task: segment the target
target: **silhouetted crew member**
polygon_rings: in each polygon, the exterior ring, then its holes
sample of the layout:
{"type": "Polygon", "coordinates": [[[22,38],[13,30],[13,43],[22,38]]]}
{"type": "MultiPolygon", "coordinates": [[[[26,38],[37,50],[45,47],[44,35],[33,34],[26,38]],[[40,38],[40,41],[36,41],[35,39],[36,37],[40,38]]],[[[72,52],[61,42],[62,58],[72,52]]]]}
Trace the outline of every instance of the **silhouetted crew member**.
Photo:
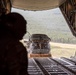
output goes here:
{"type": "Polygon", "coordinates": [[[16,13],[12,12],[14,13],[10,13],[1,17],[0,22],[0,75],[29,75],[27,74],[28,60],[26,48],[22,45],[23,44],[18,41],[21,40],[23,36],[26,32],[26,25],[27,23],[25,19],[20,14],[16,13]]]}

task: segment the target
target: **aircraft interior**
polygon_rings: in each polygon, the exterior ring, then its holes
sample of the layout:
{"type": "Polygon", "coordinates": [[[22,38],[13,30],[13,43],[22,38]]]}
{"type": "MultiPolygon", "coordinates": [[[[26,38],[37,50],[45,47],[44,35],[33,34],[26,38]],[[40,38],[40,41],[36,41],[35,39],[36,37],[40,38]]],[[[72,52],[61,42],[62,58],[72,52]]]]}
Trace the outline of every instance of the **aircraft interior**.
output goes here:
{"type": "MultiPolygon", "coordinates": [[[[22,38],[25,39],[21,41],[27,49],[28,51],[28,71],[29,75],[76,75],[76,47],[75,49],[76,45],[76,0],[4,0],[4,1],[3,7],[7,9],[6,15],[7,14],[11,12],[17,12],[23,15],[23,16],[27,16],[24,18],[27,20],[28,24],[27,29],[27,34],[22,38]],[[64,36],[66,37],[67,37],[70,42],[73,38],[74,39],[73,42],[74,45],[67,45],[68,42],[64,42],[63,39],[60,39],[60,43],[66,43],[61,45],[63,46],[61,47],[60,44],[57,43],[58,39],[56,36],[61,37],[59,36],[57,34],[53,40],[52,37],[55,35],[51,34],[50,34],[50,30],[52,33],[51,29],[47,28],[48,27],[53,27],[54,30],[54,25],[49,26],[50,21],[53,19],[49,18],[48,16],[49,21],[48,21],[49,23],[45,23],[46,21],[45,22],[43,23],[41,21],[44,21],[44,19],[46,20],[46,15],[46,14],[51,17],[52,15],[52,18],[56,15],[57,22],[59,21],[61,25],[62,30],[64,27],[63,25],[65,24],[67,26],[65,26],[65,30],[67,30],[68,34],[64,36]],[[64,55],[65,53],[68,54],[70,54],[70,52],[68,53],[67,51],[65,52],[62,48],[61,50],[62,47],[65,49],[65,48],[71,50],[73,52],[72,56],[67,57],[67,56],[64,55]],[[62,55],[58,57],[58,55],[60,55],[61,54],[57,54],[57,49],[58,51],[60,48],[60,51],[62,50],[62,55]],[[42,23],[41,24],[45,24],[44,25],[39,27],[40,24],[39,23],[37,22],[41,22],[42,23]],[[59,17],[60,13],[62,17],[62,21],[60,20],[61,18],[59,17]],[[42,14],[39,16],[38,16],[39,18],[36,17],[36,15],[40,15],[38,14],[42,14]],[[40,31],[39,33],[36,32],[38,32],[37,28],[38,30],[40,27],[40,31]],[[28,18],[29,14],[31,17],[29,17],[31,19],[28,19],[28,18]],[[51,35],[50,36],[48,35],[48,36],[44,34],[49,34],[51,35]],[[57,42],[54,44],[55,43],[50,43],[51,41],[53,42],[57,42]],[[30,21],[35,21],[35,23],[33,23],[30,21]],[[42,18],[39,17],[43,14],[42,18]],[[56,52],[57,55],[55,56],[55,50],[56,52]],[[53,50],[55,47],[55,49],[54,53],[53,50]],[[42,32],[44,33],[42,33],[40,34],[40,32],[42,32]],[[72,39],[70,38],[72,35],[72,39]],[[24,38],[28,38],[27,40],[24,38]],[[55,39],[56,37],[57,39],[56,41],[55,39]],[[37,25],[34,24],[38,23],[37,24],[37,25]],[[45,13],[48,12],[50,13],[45,13]],[[41,30],[43,29],[44,31],[41,30]],[[28,22],[29,20],[30,22],[28,22]],[[70,31],[70,35],[69,33],[70,31]],[[31,12],[31,15],[30,14],[31,12]],[[39,21],[36,21],[37,20],[39,21]],[[64,23],[61,23],[62,22],[64,23]]],[[[58,32],[58,26],[57,24],[57,28],[55,28],[58,32]]],[[[54,18],[53,21],[54,19],[53,23],[55,20],[54,18]]],[[[63,31],[64,33],[66,32],[64,31],[63,31]]],[[[65,35],[61,34],[63,36],[65,35]]],[[[3,0],[0,0],[2,1],[3,1],[3,0]]]]}

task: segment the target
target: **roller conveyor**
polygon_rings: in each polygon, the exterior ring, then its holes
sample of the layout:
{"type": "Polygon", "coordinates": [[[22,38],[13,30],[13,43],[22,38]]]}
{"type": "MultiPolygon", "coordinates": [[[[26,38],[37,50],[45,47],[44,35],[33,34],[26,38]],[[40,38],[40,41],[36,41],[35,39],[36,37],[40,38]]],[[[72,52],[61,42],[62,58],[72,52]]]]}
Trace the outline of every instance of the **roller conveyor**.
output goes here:
{"type": "Polygon", "coordinates": [[[74,65],[76,65],[76,61],[72,59],[63,57],[60,58],[74,65]]]}
{"type": "Polygon", "coordinates": [[[29,67],[28,65],[28,71],[29,75],[43,75],[42,71],[41,70],[37,65],[33,59],[34,58],[30,59],[29,59],[28,63],[29,67]]]}
{"type": "Polygon", "coordinates": [[[60,58],[47,58],[49,57],[45,58],[46,57],[42,58],[43,57],[39,58],[40,57],[36,58],[29,58],[29,60],[28,71],[29,75],[76,75],[76,66],[67,61],[60,58]]]}
{"type": "Polygon", "coordinates": [[[67,74],[68,73],[71,75],[76,75],[76,69],[75,71],[76,67],[76,66],[71,64],[72,63],[59,59],[51,59],[53,60],[60,65],[66,69],[67,72],[68,70],[67,74]],[[66,65],[66,63],[67,63],[67,64],[66,65]]]}

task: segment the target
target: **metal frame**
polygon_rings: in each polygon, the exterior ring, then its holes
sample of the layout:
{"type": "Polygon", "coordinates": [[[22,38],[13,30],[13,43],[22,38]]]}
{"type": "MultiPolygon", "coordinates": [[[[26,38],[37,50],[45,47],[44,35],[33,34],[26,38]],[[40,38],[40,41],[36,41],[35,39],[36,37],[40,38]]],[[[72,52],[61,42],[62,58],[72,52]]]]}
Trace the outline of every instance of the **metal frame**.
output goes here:
{"type": "Polygon", "coordinates": [[[0,5],[2,9],[1,10],[2,12],[6,14],[11,12],[11,6],[12,8],[11,1],[12,0],[0,0],[0,5]]]}
{"type": "Polygon", "coordinates": [[[74,36],[76,36],[76,0],[66,0],[66,2],[62,4],[59,8],[61,9],[61,11],[65,18],[74,36]]]}

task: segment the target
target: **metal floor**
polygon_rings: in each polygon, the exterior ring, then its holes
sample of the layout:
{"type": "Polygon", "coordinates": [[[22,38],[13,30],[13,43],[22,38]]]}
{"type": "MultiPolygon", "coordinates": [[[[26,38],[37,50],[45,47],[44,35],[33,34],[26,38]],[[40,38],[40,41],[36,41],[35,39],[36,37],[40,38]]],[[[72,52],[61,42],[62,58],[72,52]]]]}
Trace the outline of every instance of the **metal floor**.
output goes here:
{"type": "Polygon", "coordinates": [[[68,58],[60,57],[62,58],[48,58],[50,57],[44,58],[45,57],[41,58],[29,58],[29,60],[28,71],[29,75],[76,75],[76,59],[68,58]]]}

